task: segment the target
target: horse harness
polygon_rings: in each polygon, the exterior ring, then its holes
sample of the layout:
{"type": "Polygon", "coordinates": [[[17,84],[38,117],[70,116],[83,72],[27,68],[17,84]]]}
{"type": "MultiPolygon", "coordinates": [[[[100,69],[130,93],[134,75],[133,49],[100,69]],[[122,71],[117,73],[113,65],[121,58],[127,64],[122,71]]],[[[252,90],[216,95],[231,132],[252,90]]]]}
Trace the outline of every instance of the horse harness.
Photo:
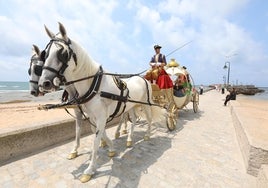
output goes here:
{"type": "MultiPolygon", "coordinates": [[[[34,62],[38,61],[36,62],[40,61],[39,55],[38,57],[34,57],[37,55],[35,54],[31,57],[30,66],[28,70],[29,77],[31,74],[31,68],[33,65],[33,69],[34,73],[38,76],[41,76],[43,67],[42,65],[38,65],[34,62]]],[[[34,80],[29,80],[30,83],[38,84],[38,82],[34,80]]]]}
{"type": "Polygon", "coordinates": [[[120,95],[118,95],[111,93],[102,91],[100,92],[100,96],[104,98],[108,98],[109,99],[118,101],[114,112],[109,117],[107,121],[108,122],[110,122],[114,117],[118,117],[119,116],[125,111],[126,105],[127,100],[129,96],[129,90],[128,90],[126,82],[125,82],[118,77],[114,76],[113,77],[114,83],[115,83],[120,91],[120,95]],[[124,105],[120,113],[119,112],[120,109],[122,104],[124,104],[124,105]]]}
{"type": "Polygon", "coordinates": [[[72,57],[77,65],[77,58],[71,47],[71,41],[69,38],[67,42],[64,40],[59,38],[55,38],[50,40],[48,44],[41,54],[41,59],[44,63],[49,55],[49,52],[53,42],[62,47],[57,53],[57,57],[60,62],[62,62],[62,66],[59,71],[45,65],[43,68],[55,73],[60,77],[61,82],[66,86],[74,83],[93,78],[92,84],[88,90],[84,95],[80,97],[76,94],[73,99],[60,103],[62,104],[50,105],[47,109],[62,107],[70,105],[77,105],[79,106],[91,100],[99,91],[99,87],[100,87],[103,75],[108,75],[113,76],[114,83],[115,83],[120,91],[119,95],[103,91],[100,91],[100,96],[105,98],[118,101],[118,102],[114,111],[107,120],[107,122],[111,121],[115,117],[120,116],[125,110],[126,102],[130,102],[143,104],[154,105],[150,103],[149,95],[148,84],[145,80],[148,96],[148,102],[136,101],[129,99],[129,91],[125,82],[120,79],[121,76],[125,78],[133,76],[137,76],[138,74],[121,75],[108,73],[104,73],[101,65],[98,72],[94,75],[83,78],[77,80],[66,82],[63,74],[65,70],[68,66],[68,63],[72,57]],[[69,53],[66,51],[63,53],[64,46],[58,43],[61,42],[68,46],[69,53]]]}

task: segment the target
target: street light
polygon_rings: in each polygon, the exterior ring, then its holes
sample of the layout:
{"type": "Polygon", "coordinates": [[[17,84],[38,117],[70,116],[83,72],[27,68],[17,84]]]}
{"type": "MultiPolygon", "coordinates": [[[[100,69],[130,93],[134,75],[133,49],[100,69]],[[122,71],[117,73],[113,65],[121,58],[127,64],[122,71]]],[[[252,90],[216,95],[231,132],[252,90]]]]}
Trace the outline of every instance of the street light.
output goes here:
{"type": "MultiPolygon", "coordinates": [[[[227,85],[228,88],[229,84],[230,72],[230,62],[229,61],[226,61],[224,67],[222,68],[227,69],[228,68],[227,85]],[[227,65],[228,63],[228,67],[227,65]]],[[[232,53],[234,54],[224,56],[228,59],[227,60],[230,58],[230,57],[238,55],[237,53],[232,53]]]]}
{"type": "Polygon", "coordinates": [[[226,61],[228,62],[225,62],[225,64],[223,68],[223,69],[227,69],[228,68],[227,82],[227,88],[229,85],[230,71],[230,62],[226,61]],[[228,63],[228,67],[227,65],[228,63]]]}

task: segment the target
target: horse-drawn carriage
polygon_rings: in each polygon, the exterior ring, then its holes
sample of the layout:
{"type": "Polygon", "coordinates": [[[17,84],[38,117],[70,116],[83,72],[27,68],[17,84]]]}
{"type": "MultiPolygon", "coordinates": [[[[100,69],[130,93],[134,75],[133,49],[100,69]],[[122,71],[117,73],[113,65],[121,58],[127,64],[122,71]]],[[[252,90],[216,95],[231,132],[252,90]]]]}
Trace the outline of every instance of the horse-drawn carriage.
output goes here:
{"type": "Polygon", "coordinates": [[[184,82],[177,80],[174,83],[174,87],[167,89],[161,89],[155,84],[150,84],[147,80],[140,76],[134,75],[123,81],[119,80],[120,75],[109,73],[103,70],[102,66],[90,58],[86,51],[76,42],[68,38],[67,33],[63,25],[59,23],[59,34],[55,34],[46,28],[46,32],[51,39],[42,53],[37,52],[37,58],[32,58],[29,71],[32,77],[36,74],[36,81],[32,81],[32,84],[38,84],[38,89],[42,92],[52,92],[61,84],[65,86],[65,89],[68,93],[63,102],[55,105],[42,106],[42,109],[46,109],[62,107],[75,106],[76,120],[76,142],[71,154],[70,160],[77,157],[80,135],[80,127],[82,116],[86,113],[92,126],[94,127],[96,135],[94,139],[92,155],[89,166],[84,170],[83,174],[80,178],[81,182],[85,182],[89,181],[96,170],[96,160],[98,148],[102,139],[106,142],[109,148],[109,156],[111,157],[115,155],[113,143],[106,133],[106,125],[107,121],[114,117],[128,113],[133,121],[127,138],[127,142],[132,142],[132,131],[137,119],[135,113],[136,107],[142,107],[146,119],[148,123],[148,127],[144,136],[144,140],[148,140],[151,135],[151,125],[153,120],[157,120],[164,113],[160,107],[165,107],[167,114],[167,126],[169,130],[174,130],[177,122],[177,112],[191,101],[193,102],[194,110],[196,113],[198,106],[198,94],[194,88],[192,80],[188,72],[173,61],[167,65],[166,72],[171,76],[184,77],[184,82]],[[38,71],[41,66],[42,71],[38,71]]]}
{"type": "Polygon", "coordinates": [[[166,108],[167,110],[167,114],[166,121],[168,129],[171,131],[175,129],[178,117],[178,110],[183,108],[192,101],[193,103],[193,111],[196,113],[198,110],[199,99],[199,95],[197,91],[194,86],[194,83],[192,78],[184,66],[180,66],[175,60],[176,59],[172,59],[165,68],[166,73],[168,73],[173,80],[174,85],[173,88],[164,89],[160,89],[158,85],[154,83],[151,84],[153,94],[152,94],[154,102],[166,108]]]}

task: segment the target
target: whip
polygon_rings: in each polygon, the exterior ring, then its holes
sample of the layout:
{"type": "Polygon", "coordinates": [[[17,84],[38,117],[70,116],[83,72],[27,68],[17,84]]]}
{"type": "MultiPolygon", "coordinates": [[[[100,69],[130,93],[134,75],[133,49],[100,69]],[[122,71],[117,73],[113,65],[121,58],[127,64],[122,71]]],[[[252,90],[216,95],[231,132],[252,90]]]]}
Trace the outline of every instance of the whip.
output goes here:
{"type": "Polygon", "coordinates": [[[193,41],[190,41],[177,48],[168,54],[167,53],[166,57],[172,54],[178,50],[182,48],[192,42],[193,41]]]}

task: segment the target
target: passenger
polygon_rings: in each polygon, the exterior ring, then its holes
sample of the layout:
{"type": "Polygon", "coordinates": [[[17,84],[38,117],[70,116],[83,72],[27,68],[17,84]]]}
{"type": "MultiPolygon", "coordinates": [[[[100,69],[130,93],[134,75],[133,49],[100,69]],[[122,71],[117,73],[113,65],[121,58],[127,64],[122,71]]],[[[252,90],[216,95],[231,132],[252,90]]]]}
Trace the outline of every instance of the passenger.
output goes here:
{"type": "Polygon", "coordinates": [[[160,50],[162,47],[158,45],[155,45],[154,48],[156,54],[152,57],[150,62],[151,70],[149,70],[146,74],[145,78],[153,83],[156,83],[159,87],[161,89],[173,88],[173,84],[171,79],[164,69],[164,66],[167,64],[166,61],[165,55],[160,53],[160,50]]]}
{"type": "Polygon", "coordinates": [[[185,96],[186,91],[185,88],[187,85],[187,83],[185,75],[181,74],[180,74],[175,81],[174,86],[174,95],[178,97],[182,97],[185,96]]]}

